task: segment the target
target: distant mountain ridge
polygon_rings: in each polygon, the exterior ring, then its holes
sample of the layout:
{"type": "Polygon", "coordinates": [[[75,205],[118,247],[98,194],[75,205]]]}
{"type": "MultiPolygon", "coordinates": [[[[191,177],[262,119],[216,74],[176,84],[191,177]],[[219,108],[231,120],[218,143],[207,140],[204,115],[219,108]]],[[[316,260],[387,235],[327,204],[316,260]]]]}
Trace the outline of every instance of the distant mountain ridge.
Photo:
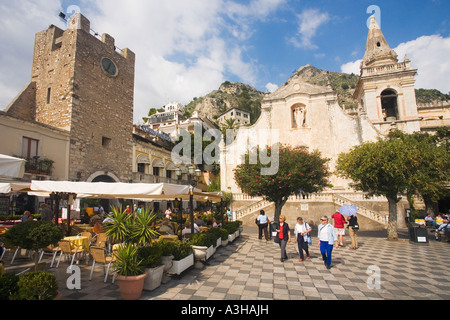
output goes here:
{"type": "MultiPolygon", "coordinates": [[[[190,116],[196,110],[201,118],[208,118],[214,121],[222,114],[232,108],[238,108],[251,113],[251,124],[255,123],[261,114],[261,104],[265,94],[264,93],[244,83],[224,81],[218,89],[202,97],[194,98],[185,108],[185,115],[190,116]]],[[[352,109],[357,107],[353,98],[354,92],[359,79],[359,75],[334,72],[319,69],[309,65],[305,65],[297,70],[274,94],[288,84],[294,78],[298,78],[302,81],[309,84],[336,92],[339,104],[344,109],[352,109]]],[[[437,90],[421,89],[416,89],[416,97],[418,103],[430,103],[450,100],[450,95],[444,94],[437,90]]]]}

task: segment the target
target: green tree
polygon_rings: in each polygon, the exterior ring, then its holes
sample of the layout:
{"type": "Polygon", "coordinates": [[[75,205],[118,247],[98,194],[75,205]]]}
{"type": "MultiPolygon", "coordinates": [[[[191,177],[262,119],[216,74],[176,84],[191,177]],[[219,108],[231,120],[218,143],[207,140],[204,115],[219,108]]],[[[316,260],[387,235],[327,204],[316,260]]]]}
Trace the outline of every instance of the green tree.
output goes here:
{"type": "Polygon", "coordinates": [[[329,186],[328,181],[329,173],[327,165],[329,159],[322,158],[319,151],[308,152],[306,147],[294,147],[287,145],[275,145],[272,147],[268,147],[263,151],[258,148],[254,148],[245,155],[245,162],[235,169],[235,180],[242,191],[252,196],[263,196],[267,201],[274,202],[275,206],[275,214],[274,218],[276,222],[281,214],[283,207],[291,195],[299,195],[303,192],[308,193],[313,193],[321,191],[326,187],[329,186]],[[262,164],[260,155],[267,153],[267,157],[272,157],[274,152],[278,152],[278,172],[273,175],[264,175],[262,169],[270,167],[271,164],[266,165],[262,164]],[[258,159],[257,164],[251,164],[249,159],[258,159]]]}
{"type": "Polygon", "coordinates": [[[407,134],[400,131],[391,132],[388,137],[389,140],[398,139],[403,143],[404,147],[413,151],[412,158],[408,167],[408,172],[404,175],[408,180],[408,194],[422,196],[426,206],[427,214],[435,215],[438,210],[438,200],[447,195],[448,191],[446,187],[448,180],[450,164],[447,141],[448,137],[448,130],[441,129],[437,135],[432,135],[428,133],[419,133],[407,134]]]}
{"type": "Polygon", "coordinates": [[[38,271],[38,266],[39,250],[51,245],[56,245],[64,236],[64,231],[50,222],[44,221],[26,221],[18,224],[11,228],[3,237],[4,242],[10,245],[33,251],[35,252],[34,256],[35,262],[35,270],[38,271]]]}
{"type": "Polygon", "coordinates": [[[448,176],[448,152],[446,157],[443,149],[434,144],[429,136],[416,134],[410,135],[397,131],[389,134],[388,138],[373,142],[368,142],[355,147],[349,152],[340,155],[337,164],[337,173],[343,177],[352,179],[354,183],[352,184],[355,189],[367,192],[371,195],[385,196],[389,204],[388,239],[393,240],[398,239],[397,210],[397,204],[400,200],[399,195],[404,193],[425,195],[436,197],[440,194],[443,185],[442,181],[448,176]]]}

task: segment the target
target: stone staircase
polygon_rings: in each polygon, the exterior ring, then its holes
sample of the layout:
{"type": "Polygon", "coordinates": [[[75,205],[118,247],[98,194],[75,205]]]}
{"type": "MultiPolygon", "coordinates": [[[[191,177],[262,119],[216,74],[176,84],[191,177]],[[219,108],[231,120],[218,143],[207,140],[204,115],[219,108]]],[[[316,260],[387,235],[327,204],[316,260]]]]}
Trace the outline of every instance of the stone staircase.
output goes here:
{"type": "MultiPolygon", "coordinates": [[[[358,214],[387,227],[388,223],[388,216],[379,212],[372,210],[341,194],[333,193],[319,193],[317,194],[311,194],[303,197],[299,196],[293,196],[289,198],[288,202],[305,202],[303,201],[312,202],[323,202],[325,201],[334,203],[338,207],[345,205],[355,205],[358,209],[358,214]]],[[[241,220],[245,217],[257,214],[260,210],[264,210],[273,205],[274,204],[259,197],[253,198],[245,195],[245,200],[254,201],[250,205],[235,212],[235,219],[241,220]]]]}
{"type": "Polygon", "coordinates": [[[356,206],[358,210],[358,214],[370,219],[383,225],[386,226],[388,225],[388,216],[367,208],[361,205],[356,203],[353,201],[342,196],[337,194],[333,194],[333,203],[334,203],[340,207],[340,206],[347,205],[354,205],[356,206]]]}

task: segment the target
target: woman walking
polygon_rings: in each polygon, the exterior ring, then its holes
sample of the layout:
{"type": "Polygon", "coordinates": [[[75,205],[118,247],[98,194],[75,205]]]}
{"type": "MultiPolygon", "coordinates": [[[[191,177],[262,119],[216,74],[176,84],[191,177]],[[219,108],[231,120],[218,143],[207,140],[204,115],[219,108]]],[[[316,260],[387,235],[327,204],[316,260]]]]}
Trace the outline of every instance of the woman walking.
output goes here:
{"type": "Polygon", "coordinates": [[[357,233],[359,229],[359,227],[356,215],[353,215],[349,217],[348,220],[349,226],[348,224],[349,233],[351,240],[351,244],[350,249],[358,249],[358,238],[357,233]]]}
{"type": "Polygon", "coordinates": [[[304,255],[303,250],[305,251],[307,258],[310,258],[308,246],[308,238],[310,231],[311,233],[311,227],[307,224],[309,223],[303,222],[303,217],[298,217],[297,219],[297,223],[294,230],[295,240],[298,246],[300,257],[299,261],[302,262],[304,259],[304,255]]]}
{"type": "Polygon", "coordinates": [[[291,242],[291,236],[290,232],[289,225],[285,222],[286,218],[283,214],[279,218],[279,223],[277,223],[276,230],[275,230],[277,233],[276,238],[276,242],[278,242],[280,246],[281,250],[281,257],[280,261],[283,262],[288,259],[286,252],[286,246],[288,242],[291,242]]]}
{"type": "Polygon", "coordinates": [[[262,233],[264,232],[264,235],[267,242],[269,240],[268,229],[268,225],[270,222],[269,218],[267,216],[264,211],[265,210],[261,210],[260,213],[261,214],[257,217],[258,225],[259,232],[258,237],[261,241],[262,237],[262,233]]]}
{"type": "Polygon", "coordinates": [[[338,240],[333,226],[328,221],[328,216],[324,216],[320,219],[321,223],[318,228],[318,234],[320,251],[325,265],[326,265],[327,269],[331,269],[331,259],[333,247],[333,243],[335,243],[337,249],[339,246],[338,240]]]}

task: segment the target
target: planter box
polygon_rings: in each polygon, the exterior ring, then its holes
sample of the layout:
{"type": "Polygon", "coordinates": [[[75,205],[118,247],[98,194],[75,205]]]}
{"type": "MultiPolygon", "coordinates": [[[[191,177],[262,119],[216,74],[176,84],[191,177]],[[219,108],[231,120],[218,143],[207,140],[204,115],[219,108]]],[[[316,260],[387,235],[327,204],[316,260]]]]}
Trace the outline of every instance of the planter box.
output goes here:
{"type": "Polygon", "coordinates": [[[180,260],[173,260],[172,262],[172,266],[168,271],[169,274],[175,274],[179,275],[184,271],[190,267],[194,265],[194,255],[193,253],[188,256],[180,260]]]}
{"type": "Polygon", "coordinates": [[[226,247],[228,244],[229,240],[227,238],[226,240],[222,240],[222,241],[221,243],[222,247],[226,247]]]}
{"type": "Polygon", "coordinates": [[[214,248],[215,250],[214,246],[210,246],[206,251],[206,260],[207,260],[213,255],[215,251],[214,248]]]}
{"type": "Polygon", "coordinates": [[[201,260],[205,259],[206,261],[206,257],[207,253],[206,252],[208,248],[205,246],[192,246],[192,248],[194,252],[194,256],[195,260],[201,260]]]}
{"type": "Polygon", "coordinates": [[[235,233],[231,234],[228,235],[228,240],[229,242],[233,242],[235,239],[235,233]]]}
{"type": "Polygon", "coordinates": [[[240,235],[240,233],[238,229],[235,233],[235,238],[238,238],[240,235]]]}
{"type": "Polygon", "coordinates": [[[147,276],[144,282],[144,287],[143,289],[147,291],[151,291],[155,289],[161,285],[163,275],[164,271],[164,265],[162,265],[155,268],[149,268],[145,269],[147,276]]]}
{"type": "Polygon", "coordinates": [[[216,249],[222,245],[222,241],[221,238],[218,238],[216,244],[216,249]]]}

